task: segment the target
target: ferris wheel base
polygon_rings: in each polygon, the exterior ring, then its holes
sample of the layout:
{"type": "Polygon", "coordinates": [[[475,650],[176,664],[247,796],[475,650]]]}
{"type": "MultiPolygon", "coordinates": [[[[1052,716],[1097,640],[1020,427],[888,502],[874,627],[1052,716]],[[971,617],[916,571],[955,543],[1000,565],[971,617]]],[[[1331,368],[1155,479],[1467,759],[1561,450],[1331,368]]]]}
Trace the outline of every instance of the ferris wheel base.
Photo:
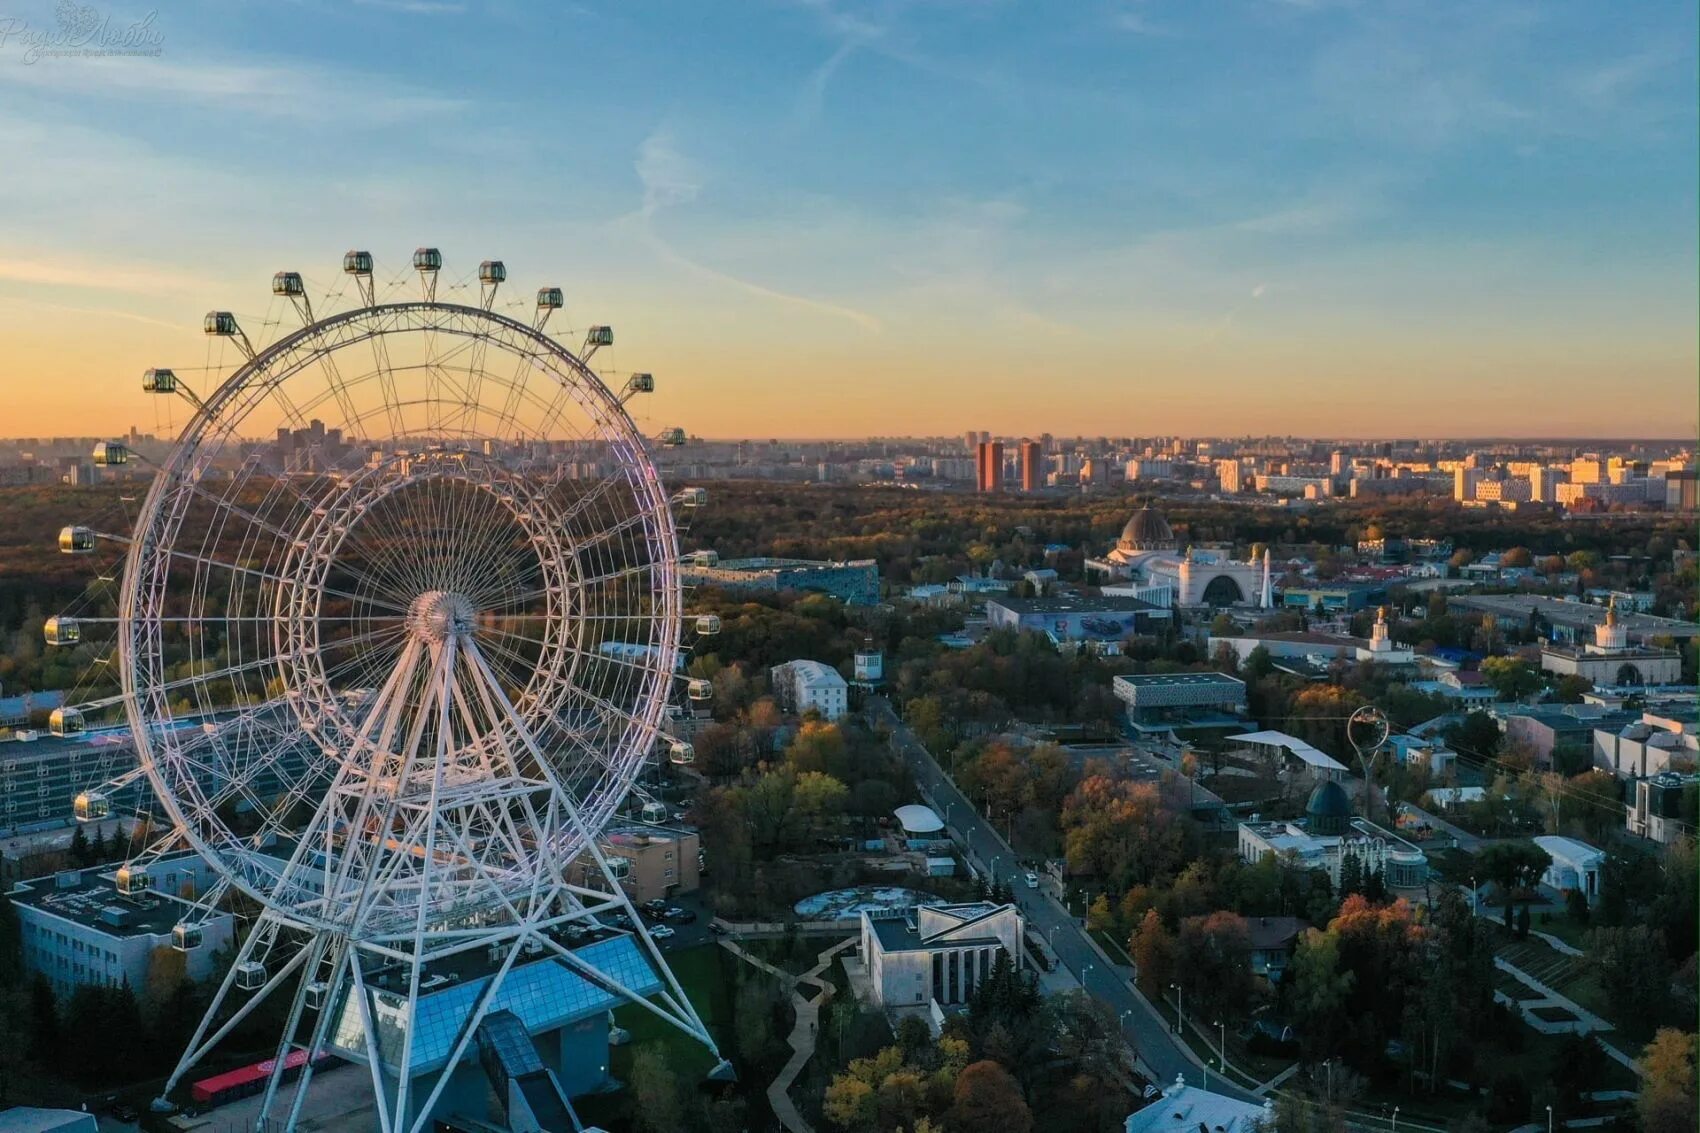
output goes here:
{"type": "Polygon", "coordinates": [[[709,1082],[724,1083],[737,1082],[738,1076],[735,1068],[729,1060],[723,1058],[707,1073],[706,1078],[709,1082]]]}

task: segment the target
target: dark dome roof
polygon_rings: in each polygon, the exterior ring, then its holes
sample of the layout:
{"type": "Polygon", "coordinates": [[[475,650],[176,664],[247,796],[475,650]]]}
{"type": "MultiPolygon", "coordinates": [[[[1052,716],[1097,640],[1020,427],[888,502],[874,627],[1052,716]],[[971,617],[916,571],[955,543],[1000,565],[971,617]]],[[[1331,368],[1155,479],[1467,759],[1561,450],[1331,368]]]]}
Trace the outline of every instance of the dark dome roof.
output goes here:
{"type": "Polygon", "coordinates": [[[1174,533],[1161,513],[1147,506],[1134,512],[1124,527],[1118,544],[1127,549],[1154,549],[1172,547],[1174,543],[1174,533]]]}
{"type": "Polygon", "coordinates": [[[1342,786],[1337,782],[1330,780],[1318,785],[1312,793],[1306,807],[1306,815],[1313,819],[1335,819],[1350,818],[1352,814],[1352,804],[1349,796],[1342,786]]]}

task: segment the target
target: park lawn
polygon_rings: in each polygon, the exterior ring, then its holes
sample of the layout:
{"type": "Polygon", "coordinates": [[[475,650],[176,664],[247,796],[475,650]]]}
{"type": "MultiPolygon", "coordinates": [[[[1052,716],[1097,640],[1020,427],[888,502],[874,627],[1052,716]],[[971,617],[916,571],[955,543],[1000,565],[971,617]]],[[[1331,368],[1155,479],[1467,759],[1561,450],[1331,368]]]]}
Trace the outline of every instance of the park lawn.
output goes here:
{"type": "MultiPolygon", "coordinates": [[[[738,961],[716,944],[708,943],[666,954],[668,965],[722,1051],[729,1052],[733,1049],[732,1017],[735,982],[728,965],[738,961]]],[[[644,1008],[629,1003],[614,1012],[615,1023],[631,1032],[631,1042],[611,1051],[611,1073],[622,1081],[627,1080],[635,1050],[657,1042],[664,1048],[668,1063],[686,1082],[698,1081],[714,1066],[715,1058],[704,1046],[644,1008]]]]}

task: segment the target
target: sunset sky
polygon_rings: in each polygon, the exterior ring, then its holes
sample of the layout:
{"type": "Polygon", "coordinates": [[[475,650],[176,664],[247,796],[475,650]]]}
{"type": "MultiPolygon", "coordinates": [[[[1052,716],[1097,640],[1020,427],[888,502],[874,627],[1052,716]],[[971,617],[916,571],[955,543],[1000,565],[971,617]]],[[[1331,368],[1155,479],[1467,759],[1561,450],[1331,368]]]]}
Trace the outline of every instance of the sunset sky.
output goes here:
{"type": "MultiPolygon", "coordinates": [[[[387,278],[401,275],[416,244],[439,245],[457,281],[488,257],[505,259],[516,297],[549,283],[566,288],[568,326],[615,325],[611,369],[657,374],[647,422],[719,437],[916,433],[1197,434],[1682,436],[1696,433],[1696,21],[1693,0],[1598,3],[1296,0],[836,3],[826,0],[629,0],[562,5],[397,0],[218,3],[162,5],[158,57],[29,60],[16,32],[0,50],[0,435],[69,434],[171,425],[138,386],[144,368],[169,364],[188,377],[209,360],[198,322],[208,308],[231,308],[258,334],[275,269],[299,269],[320,294],[340,288],[343,250],[370,248],[387,278]]],[[[38,30],[56,26],[53,3],[23,0],[6,13],[38,30]]],[[[95,1],[114,28],[149,10],[95,1]]]]}

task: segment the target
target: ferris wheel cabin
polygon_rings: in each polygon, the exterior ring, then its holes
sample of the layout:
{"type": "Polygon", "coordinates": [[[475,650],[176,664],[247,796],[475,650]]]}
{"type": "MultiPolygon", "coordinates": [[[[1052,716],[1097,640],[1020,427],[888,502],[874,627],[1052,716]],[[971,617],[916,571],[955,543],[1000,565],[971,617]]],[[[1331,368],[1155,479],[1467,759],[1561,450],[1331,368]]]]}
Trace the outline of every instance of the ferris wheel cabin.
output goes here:
{"type": "Polygon", "coordinates": [[[705,679],[691,679],[687,687],[687,693],[690,700],[698,702],[705,702],[713,699],[713,687],[711,682],[705,679]]]}
{"type": "Polygon", "coordinates": [[[288,271],[283,271],[275,274],[272,281],[272,291],[274,295],[292,298],[297,298],[306,294],[302,277],[298,272],[288,271]]]}
{"type": "Polygon", "coordinates": [[[200,946],[203,940],[203,931],[200,926],[180,922],[173,927],[172,934],[172,947],[179,952],[189,952],[200,946]]]}
{"type": "Polygon", "coordinates": [[[127,464],[129,460],[129,450],[127,446],[119,442],[113,441],[104,441],[96,443],[92,452],[92,462],[98,466],[115,466],[127,464]]]}
{"type": "Polygon", "coordinates": [[[613,346],[613,331],[610,326],[596,325],[589,328],[586,335],[586,345],[590,347],[602,347],[613,346]]]}
{"type": "Polygon", "coordinates": [[[238,326],[234,314],[228,311],[211,311],[206,314],[203,321],[203,330],[206,335],[226,337],[233,336],[238,333],[238,326]]]}
{"type": "Polygon", "coordinates": [[[484,284],[498,284],[506,281],[507,275],[504,262],[497,260],[486,260],[480,264],[478,273],[480,282],[484,284]]]}
{"type": "Polygon", "coordinates": [[[372,275],[374,268],[374,261],[372,255],[369,251],[350,250],[344,254],[343,269],[346,274],[353,275],[372,275]]]}
{"type": "Polygon", "coordinates": [[[538,290],[536,297],[536,305],[539,310],[559,310],[564,304],[564,297],[562,289],[558,287],[543,287],[538,290]]]}
{"type": "Polygon", "coordinates": [[[144,867],[127,864],[119,868],[115,875],[115,887],[119,895],[127,897],[139,897],[151,891],[153,887],[153,879],[144,867]]]}
{"type": "Polygon", "coordinates": [[[722,621],[719,615],[714,614],[698,615],[695,621],[695,632],[701,636],[711,636],[719,634],[722,628],[722,621]]]}
{"type": "Polygon", "coordinates": [[[413,254],[413,265],[419,272],[436,272],[441,269],[443,261],[442,255],[437,248],[429,247],[419,247],[413,254]]]}
{"type": "Polygon", "coordinates": [[[671,744],[669,751],[669,763],[680,766],[686,766],[695,762],[694,746],[688,742],[678,741],[671,744]]]}
{"type": "Polygon", "coordinates": [[[81,639],[80,626],[76,619],[64,616],[53,616],[46,619],[43,629],[44,639],[48,646],[68,646],[78,644],[81,639]]]}
{"type": "Polygon", "coordinates": [[[685,429],[675,427],[663,429],[660,435],[660,443],[665,447],[678,447],[684,445],[686,441],[685,429]]]}
{"type": "Polygon", "coordinates": [[[53,710],[49,717],[49,731],[53,736],[62,737],[81,735],[85,730],[85,723],[81,712],[74,708],[61,707],[53,710]]]}
{"type": "Polygon", "coordinates": [[[73,815],[78,822],[94,822],[107,818],[111,812],[111,803],[104,794],[92,791],[77,794],[73,803],[73,815]]]}
{"type": "Polygon", "coordinates": [[[234,971],[234,984],[238,989],[246,991],[255,991],[264,987],[269,976],[265,964],[255,961],[246,961],[237,965],[234,971]]]}
{"type": "Polygon", "coordinates": [[[145,392],[163,394],[175,393],[177,388],[177,379],[174,371],[168,368],[154,368],[143,372],[142,387],[145,392]]]}
{"type": "Polygon", "coordinates": [[[686,508],[698,508],[708,505],[708,494],[706,489],[698,487],[681,489],[674,497],[674,505],[686,508]]]}
{"type": "Polygon", "coordinates": [[[649,373],[632,373],[628,379],[625,388],[626,394],[653,393],[655,388],[655,381],[653,375],[649,373]]]}

